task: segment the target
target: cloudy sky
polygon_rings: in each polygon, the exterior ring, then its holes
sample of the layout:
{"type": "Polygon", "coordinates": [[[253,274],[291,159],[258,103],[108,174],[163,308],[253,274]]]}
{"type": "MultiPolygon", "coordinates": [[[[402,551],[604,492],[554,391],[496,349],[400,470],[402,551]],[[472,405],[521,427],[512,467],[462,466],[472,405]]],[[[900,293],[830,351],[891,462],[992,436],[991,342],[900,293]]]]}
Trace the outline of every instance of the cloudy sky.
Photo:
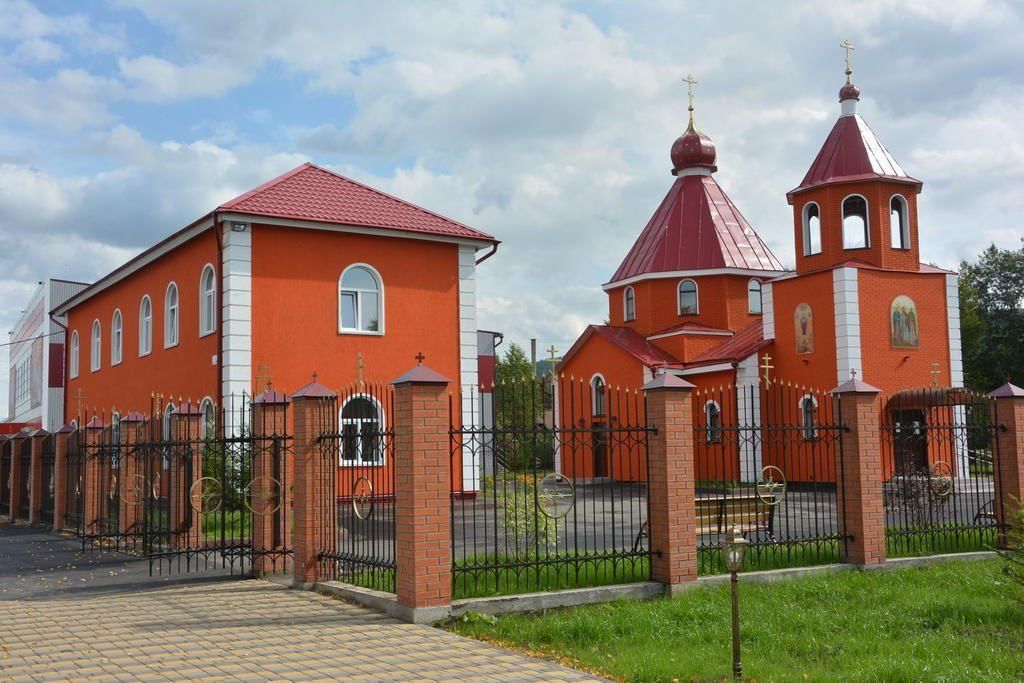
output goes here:
{"type": "MultiPolygon", "coordinates": [[[[691,72],[697,77],[697,123],[718,144],[719,181],[782,261],[791,265],[793,237],[785,192],[797,185],[838,114],[837,91],[843,81],[841,40],[855,43],[854,66],[864,117],[908,173],[925,181],[920,207],[923,257],[948,268],[991,243],[1014,246],[1022,231],[1024,168],[1024,69],[1020,69],[1021,6],[1007,2],[896,0],[831,3],[813,2],[479,3],[132,1],[77,3],[0,0],[0,328],[10,330],[36,282],[46,276],[91,280],[231,197],[309,159],[498,236],[504,246],[480,271],[480,323],[522,343],[533,337],[564,350],[588,322],[602,322],[607,306],[601,289],[670,185],[668,148],[685,127],[686,92],[679,78],[691,72]]],[[[0,415],[6,414],[7,375],[0,372],[0,415]]]]}

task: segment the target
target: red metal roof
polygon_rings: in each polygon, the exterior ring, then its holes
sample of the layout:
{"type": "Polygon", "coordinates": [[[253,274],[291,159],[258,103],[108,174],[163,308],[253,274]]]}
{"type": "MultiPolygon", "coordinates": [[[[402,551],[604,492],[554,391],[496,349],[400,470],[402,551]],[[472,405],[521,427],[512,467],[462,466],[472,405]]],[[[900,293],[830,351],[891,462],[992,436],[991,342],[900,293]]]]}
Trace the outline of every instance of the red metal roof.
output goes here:
{"type": "Polygon", "coordinates": [[[883,178],[913,183],[920,186],[922,182],[907,175],[858,113],[842,116],[837,120],[825,142],[801,183],[790,194],[823,184],[883,178]]]}
{"type": "Polygon", "coordinates": [[[753,320],[739,330],[726,341],[694,357],[692,361],[686,364],[687,368],[696,366],[721,362],[738,362],[748,357],[766,344],[763,334],[763,322],[759,320],[753,320]]]}
{"type": "Polygon", "coordinates": [[[673,356],[647,340],[641,335],[630,328],[604,325],[589,325],[569,350],[559,362],[559,366],[568,361],[595,333],[648,367],[659,366],[664,364],[678,365],[679,361],[673,356]]]}
{"type": "Polygon", "coordinates": [[[677,179],[610,281],[616,282],[640,275],[662,272],[725,268],[784,271],[784,267],[744,218],[711,175],[686,175],[677,179]]]}
{"type": "Polygon", "coordinates": [[[221,205],[219,209],[224,211],[281,218],[390,229],[452,237],[495,242],[494,237],[308,162],[221,205]]]}

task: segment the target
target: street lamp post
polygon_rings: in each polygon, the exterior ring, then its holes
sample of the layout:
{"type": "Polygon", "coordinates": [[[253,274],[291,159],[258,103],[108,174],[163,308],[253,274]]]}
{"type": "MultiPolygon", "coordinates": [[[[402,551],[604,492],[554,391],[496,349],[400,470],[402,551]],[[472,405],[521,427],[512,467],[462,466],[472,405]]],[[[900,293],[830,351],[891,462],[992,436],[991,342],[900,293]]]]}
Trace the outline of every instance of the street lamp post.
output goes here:
{"type": "Polygon", "coordinates": [[[733,669],[735,681],[742,681],[742,671],[740,643],[738,582],[738,572],[742,571],[744,555],[749,542],[743,535],[736,525],[731,530],[724,544],[724,553],[726,566],[731,575],[732,619],[733,669]]]}

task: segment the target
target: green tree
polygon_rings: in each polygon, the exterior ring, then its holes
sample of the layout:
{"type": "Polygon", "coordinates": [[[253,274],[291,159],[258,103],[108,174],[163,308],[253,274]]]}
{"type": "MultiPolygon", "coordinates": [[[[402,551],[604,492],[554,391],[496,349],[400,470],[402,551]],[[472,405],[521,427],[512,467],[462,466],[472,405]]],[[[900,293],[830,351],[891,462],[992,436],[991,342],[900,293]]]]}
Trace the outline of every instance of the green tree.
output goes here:
{"type": "Polygon", "coordinates": [[[988,391],[1004,383],[1007,377],[1018,383],[1024,382],[1024,240],[1019,249],[1001,249],[992,245],[983,251],[976,263],[962,262],[960,282],[961,331],[966,383],[970,388],[980,392],[988,391]]]}
{"type": "Polygon", "coordinates": [[[552,450],[550,438],[538,432],[538,425],[543,423],[543,400],[545,388],[536,376],[532,363],[523,348],[512,342],[504,355],[498,359],[496,368],[497,382],[494,393],[496,436],[496,455],[502,459],[504,465],[514,471],[525,471],[544,464],[552,450]]]}

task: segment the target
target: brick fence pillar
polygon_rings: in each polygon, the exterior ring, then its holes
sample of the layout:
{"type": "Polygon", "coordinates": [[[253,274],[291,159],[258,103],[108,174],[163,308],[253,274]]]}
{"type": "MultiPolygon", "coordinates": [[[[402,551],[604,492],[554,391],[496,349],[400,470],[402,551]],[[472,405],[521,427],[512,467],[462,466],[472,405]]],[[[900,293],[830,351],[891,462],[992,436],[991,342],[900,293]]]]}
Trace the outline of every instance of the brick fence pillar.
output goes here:
{"type": "Polygon", "coordinates": [[[106,506],[107,486],[103,478],[109,477],[109,472],[104,471],[99,453],[104,441],[104,431],[110,426],[98,416],[94,416],[84,427],[85,437],[83,460],[84,473],[83,484],[83,513],[82,526],[84,535],[89,536],[106,533],[106,529],[96,526],[100,521],[106,518],[105,506],[106,506]]]}
{"type": "Polygon", "coordinates": [[[54,476],[54,506],[53,529],[56,532],[62,531],[65,527],[66,518],[68,513],[68,469],[69,465],[68,454],[71,438],[77,438],[76,428],[72,423],[62,427],[55,433],[54,476]]]}
{"type": "Polygon", "coordinates": [[[665,586],[670,595],[697,579],[698,567],[696,514],[695,509],[695,474],[691,393],[694,385],[674,375],[661,374],[644,386],[647,422],[656,432],[648,435],[648,490],[650,515],[648,523],[652,578],[665,586]]]}
{"type": "Polygon", "coordinates": [[[119,489],[119,530],[121,534],[131,536],[136,542],[141,540],[141,530],[139,526],[147,496],[151,483],[146,476],[146,468],[139,445],[146,437],[146,417],[139,412],[131,412],[120,418],[120,442],[118,451],[120,475],[119,489]]]}
{"type": "Polygon", "coordinates": [[[1001,529],[998,539],[998,547],[1007,548],[1008,541],[1005,524],[1008,519],[1012,519],[1012,512],[1015,506],[1024,505],[1024,389],[1008,383],[988,394],[996,401],[997,445],[998,452],[996,464],[998,471],[995,478],[996,483],[994,511],[1001,529]]]}
{"type": "Polygon", "coordinates": [[[422,365],[418,365],[392,382],[395,387],[395,496],[396,588],[399,616],[415,623],[431,623],[450,616],[452,579],[450,414],[447,392],[449,379],[422,365]]]}
{"type": "Polygon", "coordinates": [[[30,485],[29,494],[29,516],[28,520],[30,524],[37,524],[40,520],[44,486],[48,486],[50,482],[43,482],[42,463],[42,455],[45,439],[50,435],[45,429],[38,429],[31,433],[30,485]]]}
{"type": "Polygon", "coordinates": [[[326,456],[318,440],[319,434],[336,432],[337,410],[337,394],[315,381],[292,394],[293,423],[294,427],[293,448],[294,493],[293,498],[293,585],[308,588],[320,581],[336,578],[324,574],[325,565],[321,560],[321,552],[335,552],[337,543],[333,478],[337,477],[337,463],[331,455],[326,456]]]}
{"type": "Polygon", "coordinates": [[[290,465],[286,446],[288,397],[276,390],[268,389],[253,400],[253,450],[250,489],[250,507],[252,511],[252,542],[255,574],[262,575],[284,568],[284,564],[277,566],[290,546],[291,520],[288,497],[290,465]]]}
{"type": "Polygon", "coordinates": [[[885,512],[883,494],[880,421],[878,401],[879,389],[858,379],[850,379],[834,389],[832,393],[838,397],[840,408],[840,420],[845,428],[837,454],[836,474],[840,532],[848,538],[841,546],[841,561],[866,567],[877,567],[886,563],[885,512]]]}
{"type": "MultiPolygon", "coordinates": [[[[202,413],[197,404],[186,402],[180,404],[171,419],[171,437],[177,446],[173,450],[177,455],[171,459],[169,467],[170,477],[170,526],[173,548],[201,547],[203,540],[202,528],[205,483],[199,483],[203,476],[203,452],[202,413]]],[[[224,506],[225,484],[220,482],[221,499],[219,505],[224,506]]],[[[210,483],[215,490],[217,484],[210,483]]]]}
{"type": "Polygon", "coordinates": [[[9,513],[10,521],[14,522],[18,517],[23,495],[22,478],[22,451],[25,441],[28,437],[27,433],[20,432],[12,437],[10,448],[11,455],[10,472],[10,506],[9,513]]]}

